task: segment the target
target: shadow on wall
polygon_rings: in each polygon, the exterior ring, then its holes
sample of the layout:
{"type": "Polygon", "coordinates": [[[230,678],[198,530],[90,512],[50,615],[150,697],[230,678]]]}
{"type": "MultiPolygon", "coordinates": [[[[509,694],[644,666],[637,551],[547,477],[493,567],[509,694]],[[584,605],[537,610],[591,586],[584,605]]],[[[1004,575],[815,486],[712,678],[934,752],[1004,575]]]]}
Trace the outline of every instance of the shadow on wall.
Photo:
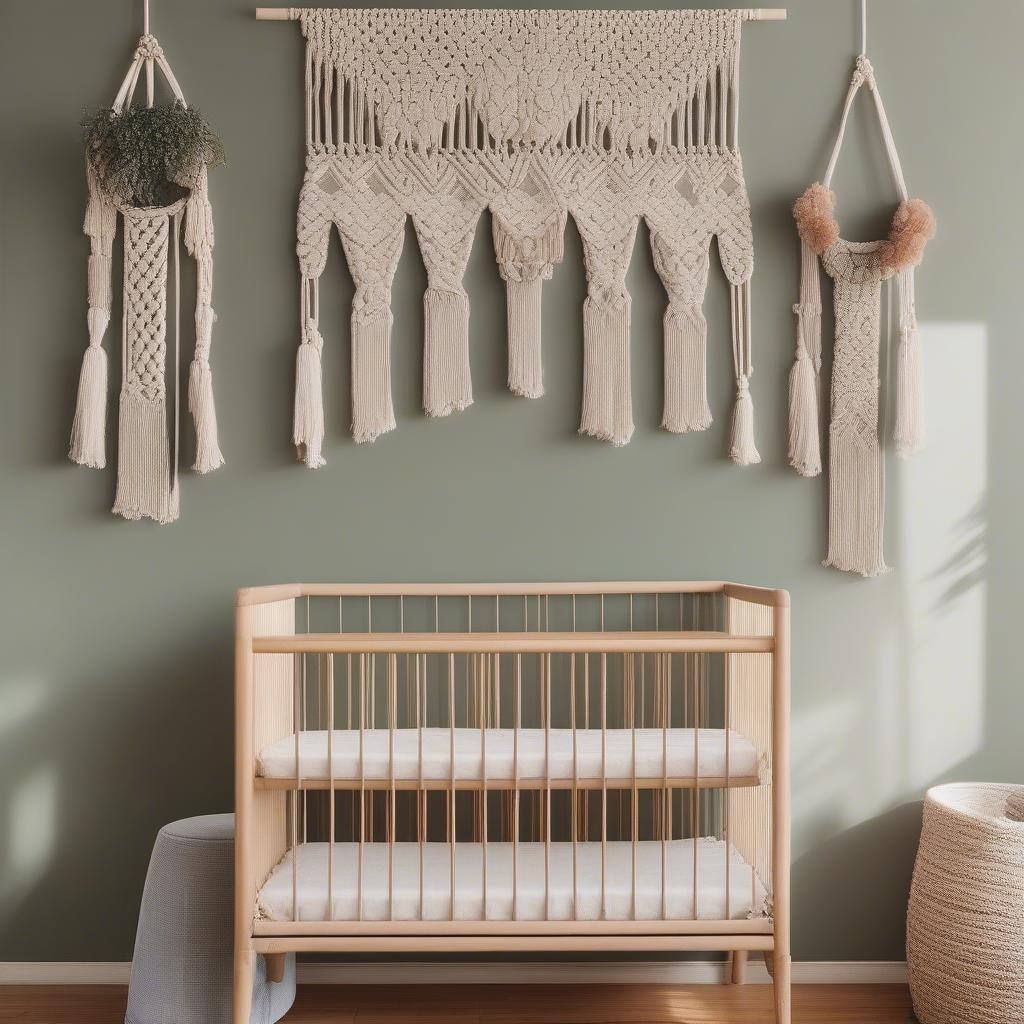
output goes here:
{"type": "MultiPolygon", "coordinates": [[[[903,931],[884,936],[892,919],[892,908],[906,903],[920,828],[921,804],[915,800],[820,841],[809,852],[793,861],[793,877],[800,880],[793,893],[792,917],[801,923],[794,949],[796,959],[904,960],[903,931]]],[[[828,823],[820,822],[821,832],[829,831],[828,823]]],[[[832,826],[839,827],[838,814],[832,826]]]]}
{"type": "Polygon", "coordinates": [[[69,668],[61,674],[66,690],[26,672],[5,677],[0,684],[0,927],[0,960],[124,960],[130,958],[145,869],[157,829],[173,818],[232,809],[232,726],[230,627],[219,621],[184,642],[141,637],[137,651],[121,660],[115,653],[105,664],[102,679],[69,668]],[[80,937],[62,942],[60,922],[87,919],[103,913],[103,929],[76,933],[94,936],[83,949],[80,937]],[[78,798],[80,781],[101,789],[108,795],[99,811],[93,802],[87,811],[78,798]],[[96,737],[103,737],[103,749],[96,748],[96,737]],[[39,928],[40,921],[49,921],[53,928],[39,928]]]}

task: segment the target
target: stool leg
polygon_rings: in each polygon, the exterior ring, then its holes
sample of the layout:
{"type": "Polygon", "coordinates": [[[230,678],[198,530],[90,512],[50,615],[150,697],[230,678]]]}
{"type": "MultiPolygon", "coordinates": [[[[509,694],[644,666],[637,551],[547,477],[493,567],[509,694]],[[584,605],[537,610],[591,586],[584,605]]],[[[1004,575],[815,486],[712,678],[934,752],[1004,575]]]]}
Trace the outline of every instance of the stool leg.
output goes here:
{"type": "Polygon", "coordinates": [[[731,957],[731,983],[735,985],[740,985],[744,984],[748,954],[746,950],[733,950],[731,957]]]}
{"type": "Polygon", "coordinates": [[[233,1024],[250,1024],[255,968],[255,953],[251,946],[235,950],[233,1006],[233,1024]]]}
{"type": "Polygon", "coordinates": [[[284,980],[287,953],[273,953],[265,955],[267,978],[270,983],[278,983],[284,980]]]}

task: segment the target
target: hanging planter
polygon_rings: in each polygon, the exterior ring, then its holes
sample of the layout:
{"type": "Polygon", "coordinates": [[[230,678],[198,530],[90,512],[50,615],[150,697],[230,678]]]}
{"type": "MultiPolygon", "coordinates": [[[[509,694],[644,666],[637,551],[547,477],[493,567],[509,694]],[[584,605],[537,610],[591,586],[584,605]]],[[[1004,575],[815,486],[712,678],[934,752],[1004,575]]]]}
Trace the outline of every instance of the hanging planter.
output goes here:
{"type": "Polygon", "coordinates": [[[84,226],[91,243],[89,262],[89,345],[83,361],[69,453],[72,461],[94,468],[105,467],[105,420],[107,400],[107,357],[102,345],[112,309],[111,259],[119,212],[124,222],[123,359],[118,428],[118,479],[113,511],[129,519],[151,518],[163,524],[178,519],[179,387],[175,381],[173,417],[167,408],[167,302],[169,267],[174,266],[174,373],[179,363],[180,242],[181,237],[197,264],[196,343],[190,370],[188,402],[196,429],[196,472],[206,473],[224,464],[218,441],[209,355],[215,315],[211,305],[213,226],[207,188],[207,169],[223,161],[222,145],[198,112],[189,108],[158,42],[147,30],[141,39],[113,106],[92,112],[82,119],[89,197],[84,226]],[[153,68],[159,67],[174,97],[169,105],[153,106],[153,68]],[[147,77],[147,107],[133,107],[131,101],[143,69],[147,77]]]}
{"type": "Polygon", "coordinates": [[[167,105],[150,107],[102,108],[87,115],[82,122],[86,155],[101,191],[118,205],[142,208],[168,205],[188,195],[205,169],[224,162],[223,146],[197,110],[176,100],[167,105]]]}

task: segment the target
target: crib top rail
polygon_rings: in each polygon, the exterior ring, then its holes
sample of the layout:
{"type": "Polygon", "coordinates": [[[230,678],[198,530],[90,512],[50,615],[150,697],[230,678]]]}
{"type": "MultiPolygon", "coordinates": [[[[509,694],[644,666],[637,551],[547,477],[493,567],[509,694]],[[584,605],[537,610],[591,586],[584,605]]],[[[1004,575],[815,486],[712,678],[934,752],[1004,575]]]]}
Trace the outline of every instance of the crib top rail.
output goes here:
{"type": "Polygon", "coordinates": [[[397,654],[606,653],[771,653],[776,645],[772,635],[744,635],[713,631],[607,632],[532,632],[470,633],[460,632],[418,633],[314,633],[256,637],[252,638],[252,651],[257,654],[397,654]]]}
{"type": "Polygon", "coordinates": [[[566,595],[630,595],[667,593],[688,594],[723,594],[734,599],[768,607],[778,608],[790,606],[788,591],[722,581],[618,581],[596,582],[571,581],[536,583],[357,583],[338,584],[310,583],[284,584],[242,588],[237,591],[236,606],[246,606],[304,597],[457,597],[547,596],[566,595]]]}

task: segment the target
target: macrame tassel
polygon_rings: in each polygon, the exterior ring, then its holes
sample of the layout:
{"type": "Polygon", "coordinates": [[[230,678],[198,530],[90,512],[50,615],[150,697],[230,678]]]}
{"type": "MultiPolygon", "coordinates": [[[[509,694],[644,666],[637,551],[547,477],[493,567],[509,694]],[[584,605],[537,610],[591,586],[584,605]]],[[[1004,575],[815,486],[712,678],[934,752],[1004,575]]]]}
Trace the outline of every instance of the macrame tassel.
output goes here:
{"type": "Polygon", "coordinates": [[[792,307],[797,319],[796,355],[789,377],[789,446],[788,453],[790,465],[802,476],[811,477],[819,475],[822,469],[821,460],[818,396],[818,381],[821,364],[821,311],[820,278],[817,254],[805,241],[801,244],[801,268],[800,301],[792,307]]]}
{"type": "Polygon", "coordinates": [[[760,463],[761,459],[754,440],[754,428],[753,407],[746,375],[741,375],[737,382],[737,394],[733,413],[729,454],[731,459],[739,465],[744,466],[760,463]]]}
{"type": "Polygon", "coordinates": [[[789,376],[789,448],[788,452],[790,465],[802,476],[811,477],[819,475],[822,470],[818,418],[817,377],[805,350],[801,347],[798,352],[789,376]]]}
{"type": "Polygon", "coordinates": [[[589,296],[584,303],[584,373],[582,411],[579,432],[621,446],[628,444],[634,429],[631,406],[630,333],[631,298],[623,290],[619,295],[599,300],[589,296]]]}
{"type": "Polygon", "coordinates": [[[196,348],[190,368],[188,399],[196,435],[196,455],[193,468],[197,473],[205,474],[219,468],[225,461],[220,449],[209,358],[212,340],[212,328],[217,316],[211,307],[214,234],[212,210],[209,200],[207,171],[204,164],[192,186],[192,190],[185,207],[184,240],[186,248],[197,262],[196,331],[196,348]]]}
{"type": "Polygon", "coordinates": [[[664,317],[664,405],[662,423],[663,428],[675,433],[704,430],[711,426],[712,416],[707,399],[706,376],[706,344],[707,324],[698,305],[670,303],[664,317]]]}
{"type": "Polygon", "coordinates": [[[109,315],[106,310],[90,309],[89,314],[90,325],[103,323],[98,330],[94,327],[90,332],[95,340],[91,341],[84,355],[80,375],[75,416],[72,428],[69,456],[75,463],[92,468],[105,468],[105,437],[108,371],[106,354],[100,343],[109,315]]]}
{"type": "Polygon", "coordinates": [[[213,471],[225,463],[219,445],[210,363],[208,359],[197,357],[191,362],[188,396],[190,411],[194,421],[196,433],[196,455],[193,468],[199,473],[204,474],[213,471]]]}
{"type": "Polygon", "coordinates": [[[918,451],[922,445],[920,368],[921,361],[920,342],[914,303],[913,269],[901,271],[898,277],[898,284],[900,305],[899,338],[896,357],[895,418],[893,433],[893,443],[898,454],[905,457],[918,451]]]}
{"type": "Polygon", "coordinates": [[[750,311],[750,286],[748,280],[731,286],[732,325],[734,366],[737,384],[737,392],[732,417],[729,456],[738,465],[745,466],[760,463],[761,459],[755,444],[753,406],[749,388],[749,379],[753,370],[751,352],[750,311]]]}
{"type": "Polygon", "coordinates": [[[112,300],[112,272],[110,255],[116,224],[116,210],[102,196],[92,167],[87,159],[86,166],[88,200],[83,226],[84,232],[89,236],[91,252],[88,261],[88,310],[87,317],[89,344],[83,358],[68,455],[75,463],[92,468],[105,468],[105,436],[108,380],[108,360],[101,343],[109,323],[112,300]]]}
{"type": "Polygon", "coordinates": [[[472,405],[473,399],[468,348],[469,303],[466,294],[442,288],[428,287],[424,297],[425,324],[424,363],[424,409],[429,416],[446,416],[455,411],[461,411],[472,405]]]}
{"type": "Polygon", "coordinates": [[[311,318],[306,324],[303,341],[298,348],[296,370],[296,390],[293,437],[300,458],[311,468],[319,468],[326,464],[321,452],[324,435],[324,412],[323,408],[321,356],[323,341],[315,322],[311,318]]]}

